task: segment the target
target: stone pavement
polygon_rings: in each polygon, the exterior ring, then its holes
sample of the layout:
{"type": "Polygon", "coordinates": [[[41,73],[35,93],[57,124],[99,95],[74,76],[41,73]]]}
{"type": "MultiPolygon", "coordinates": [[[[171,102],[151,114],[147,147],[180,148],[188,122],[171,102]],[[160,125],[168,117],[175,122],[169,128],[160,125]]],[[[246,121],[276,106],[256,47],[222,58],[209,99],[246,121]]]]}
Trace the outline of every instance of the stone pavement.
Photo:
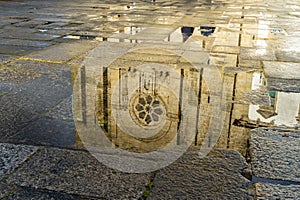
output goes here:
{"type": "MultiPolygon", "coordinates": [[[[267,1],[222,1],[192,1],[170,1],[158,0],[154,3],[149,1],[64,1],[58,0],[46,1],[0,0],[0,170],[0,199],[222,199],[299,199],[299,150],[300,88],[299,31],[300,4],[298,0],[282,1],[277,0],[267,1]],[[203,158],[199,157],[200,146],[204,143],[210,119],[215,119],[209,108],[216,94],[210,94],[206,87],[214,78],[199,86],[200,80],[190,84],[199,91],[198,101],[200,113],[198,129],[199,133],[195,140],[195,145],[173,164],[155,172],[140,174],[130,174],[111,169],[96,160],[82,145],[75,125],[78,119],[74,117],[74,109],[85,110],[83,103],[79,108],[74,105],[74,84],[84,62],[90,58],[101,61],[94,66],[87,66],[97,73],[104,72],[103,68],[110,64],[110,59],[115,53],[127,48],[140,46],[168,50],[163,53],[144,50],[133,52],[118,60],[119,64],[128,67],[137,63],[156,63],[173,64],[177,67],[185,64],[185,60],[173,55],[169,51],[189,59],[196,66],[200,65],[204,71],[213,67],[220,70],[223,83],[226,88],[225,93],[226,104],[224,126],[216,144],[216,149],[203,158]],[[107,48],[104,55],[96,51],[100,46],[107,48]],[[263,129],[258,127],[273,127],[263,129]]],[[[94,86],[97,81],[89,79],[82,85],[94,86]]]]}
{"type": "Polygon", "coordinates": [[[258,197],[269,199],[300,199],[300,170],[299,172],[300,164],[299,162],[300,158],[300,142],[299,131],[291,130],[286,129],[286,130],[275,128],[260,128],[252,131],[251,149],[252,153],[252,168],[254,179],[257,179],[256,188],[258,197]]]}

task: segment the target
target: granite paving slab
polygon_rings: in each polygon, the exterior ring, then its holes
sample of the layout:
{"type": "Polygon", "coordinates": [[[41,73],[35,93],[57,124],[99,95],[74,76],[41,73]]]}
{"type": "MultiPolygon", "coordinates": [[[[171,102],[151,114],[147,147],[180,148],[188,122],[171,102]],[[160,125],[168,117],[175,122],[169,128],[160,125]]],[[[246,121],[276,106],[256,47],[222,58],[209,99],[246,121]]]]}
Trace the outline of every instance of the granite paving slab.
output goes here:
{"type": "Polygon", "coordinates": [[[69,194],[97,197],[99,199],[137,199],[141,197],[146,185],[149,183],[150,174],[132,174],[122,173],[109,168],[100,163],[87,152],[50,148],[45,148],[29,161],[27,164],[20,168],[6,180],[8,184],[13,184],[23,186],[30,186],[37,189],[43,189],[51,191],[62,192],[69,194]]]}
{"type": "Polygon", "coordinates": [[[252,153],[252,163],[253,175],[257,177],[264,178],[268,178],[277,180],[281,180],[292,181],[300,183],[300,131],[298,130],[270,129],[262,128],[251,130],[250,149],[252,153]]]}
{"type": "Polygon", "coordinates": [[[5,39],[0,39],[0,45],[10,45],[21,46],[36,47],[40,48],[45,47],[52,45],[53,44],[49,42],[39,41],[30,40],[16,39],[9,39],[3,38],[5,39]]]}
{"type": "Polygon", "coordinates": [[[200,159],[198,152],[199,149],[195,148],[187,153],[185,155],[169,166],[157,172],[153,183],[153,187],[150,191],[149,199],[240,199],[252,199],[251,195],[248,191],[249,180],[242,176],[243,171],[248,169],[248,166],[243,157],[238,152],[230,150],[217,150],[210,152],[208,156],[200,159]]]}
{"type": "Polygon", "coordinates": [[[45,60],[57,62],[66,62],[75,57],[85,53],[93,48],[98,44],[94,41],[82,40],[78,41],[69,43],[63,43],[56,45],[50,47],[41,51],[32,54],[26,55],[26,57],[35,60],[45,60]]]}
{"type": "Polygon", "coordinates": [[[6,45],[0,45],[0,55],[3,54],[16,56],[20,56],[25,55],[34,51],[40,50],[41,49],[36,47],[22,46],[6,45]]]}
{"type": "Polygon", "coordinates": [[[256,195],[257,199],[277,200],[280,199],[285,200],[289,199],[292,200],[296,199],[300,199],[300,185],[282,185],[278,184],[260,183],[256,183],[255,185],[256,191],[256,195]]]}
{"type": "Polygon", "coordinates": [[[71,146],[75,145],[76,140],[75,133],[75,127],[74,122],[48,118],[47,117],[44,117],[33,120],[35,121],[28,123],[28,125],[20,130],[15,134],[11,134],[5,139],[2,141],[9,142],[15,142],[23,144],[39,145],[52,146],[59,146],[64,147],[71,146]]]}
{"type": "Polygon", "coordinates": [[[76,200],[80,199],[84,200],[93,199],[97,199],[90,196],[83,196],[68,194],[65,193],[52,191],[37,189],[30,187],[25,187],[14,185],[7,185],[7,184],[3,182],[2,184],[0,181],[0,198],[6,200],[27,199],[36,200],[34,199],[41,200],[57,199],[68,200],[76,200]]]}
{"type": "Polygon", "coordinates": [[[53,79],[45,76],[25,83],[16,88],[14,91],[1,97],[0,111],[0,117],[1,121],[0,126],[0,131],[2,138],[3,136],[7,137],[20,131],[35,119],[40,116],[43,116],[50,108],[54,107],[58,104],[64,99],[68,97],[72,94],[72,89],[70,81],[70,78],[62,80],[58,79],[53,79]]]}

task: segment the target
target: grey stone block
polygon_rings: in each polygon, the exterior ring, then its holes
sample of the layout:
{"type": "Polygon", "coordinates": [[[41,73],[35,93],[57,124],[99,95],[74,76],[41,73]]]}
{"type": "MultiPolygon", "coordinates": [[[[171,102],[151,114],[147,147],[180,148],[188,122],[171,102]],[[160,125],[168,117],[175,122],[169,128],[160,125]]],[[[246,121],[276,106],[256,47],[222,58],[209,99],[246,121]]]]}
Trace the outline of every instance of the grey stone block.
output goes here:
{"type": "Polygon", "coordinates": [[[153,188],[151,189],[149,199],[250,199],[252,198],[247,188],[250,181],[245,178],[241,175],[244,170],[248,169],[245,159],[237,152],[229,150],[216,150],[210,153],[205,157],[201,159],[198,154],[198,149],[196,148],[188,152],[174,163],[167,167],[157,172],[153,184],[153,188]]]}
{"type": "Polygon", "coordinates": [[[149,174],[132,174],[122,173],[111,169],[98,162],[98,161],[87,152],[58,149],[50,148],[46,148],[39,153],[7,179],[7,183],[23,186],[30,186],[37,189],[42,189],[70,194],[96,197],[99,199],[138,199],[142,194],[149,181],[149,174]]]}
{"type": "Polygon", "coordinates": [[[300,130],[291,131],[293,130],[276,129],[272,129],[260,128],[251,131],[250,149],[251,151],[253,175],[257,177],[275,179],[291,181],[300,182],[300,130]]]}
{"type": "Polygon", "coordinates": [[[11,92],[11,93],[1,97],[0,111],[0,117],[1,121],[0,126],[0,132],[2,137],[8,136],[16,133],[33,121],[38,117],[44,115],[49,109],[54,107],[58,104],[64,99],[68,97],[72,94],[72,88],[69,80],[52,79],[47,77],[43,77],[32,81],[26,82],[26,84],[21,85],[11,92]]]}
{"type": "Polygon", "coordinates": [[[43,118],[39,118],[33,122],[29,123],[26,127],[14,134],[9,137],[4,141],[9,142],[15,142],[25,144],[37,145],[56,146],[63,146],[63,147],[75,145],[76,140],[75,133],[75,127],[74,122],[70,121],[71,122],[55,119],[43,118]]]}
{"type": "Polygon", "coordinates": [[[300,93],[300,86],[299,88],[300,83],[300,79],[296,80],[289,80],[277,78],[269,78],[267,79],[268,83],[268,88],[271,90],[279,91],[288,92],[300,93]]]}
{"type": "Polygon", "coordinates": [[[47,60],[57,62],[66,62],[77,56],[81,55],[94,48],[97,43],[98,42],[92,41],[75,41],[77,42],[68,43],[64,43],[53,46],[43,50],[36,53],[32,53],[32,54],[25,56],[31,59],[43,60],[47,60]]]}
{"type": "Polygon", "coordinates": [[[30,187],[23,187],[15,185],[9,185],[0,182],[0,197],[1,199],[12,200],[20,199],[41,200],[47,200],[51,199],[51,200],[55,199],[66,200],[76,200],[80,199],[84,200],[93,199],[97,199],[90,196],[84,196],[68,194],[60,192],[37,189],[30,187]]]}
{"type": "Polygon", "coordinates": [[[257,199],[261,199],[276,200],[281,199],[286,200],[290,199],[288,200],[300,199],[300,185],[282,185],[278,184],[260,183],[256,183],[255,186],[257,199]]]}

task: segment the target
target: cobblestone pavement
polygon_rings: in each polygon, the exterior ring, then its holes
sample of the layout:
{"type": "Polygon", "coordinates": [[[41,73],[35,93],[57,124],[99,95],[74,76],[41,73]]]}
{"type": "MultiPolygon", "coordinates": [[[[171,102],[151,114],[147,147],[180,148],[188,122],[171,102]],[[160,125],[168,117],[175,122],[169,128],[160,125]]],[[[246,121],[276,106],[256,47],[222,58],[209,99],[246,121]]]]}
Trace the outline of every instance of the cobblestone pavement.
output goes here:
{"type": "MultiPolygon", "coordinates": [[[[160,0],[120,1],[84,1],[80,0],[70,1],[54,0],[48,1],[0,0],[0,195],[1,199],[200,199],[299,199],[299,155],[300,85],[300,30],[298,25],[300,21],[300,2],[296,0],[282,1],[276,0],[266,1],[236,0],[200,1],[193,0],[171,1],[160,0]],[[162,147],[174,137],[177,143],[182,145],[185,132],[195,132],[191,148],[181,157],[171,165],[153,172],[131,174],[112,169],[97,160],[86,148],[86,139],[93,140],[88,134],[94,130],[89,124],[95,124],[110,133],[108,137],[114,146],[135,151],[146,151],[162,147]],[[122,134],[137,124],[146,127],[158,127],[165,131],[164,140],[151,142],[122,134]],[[150,64],[171,65],[183,78],[177,78],[167,71],[156,70],[153,77],[149,70],[143,71],[139,82],[125,81],[137,71],[133,66],[150,64]],[[162,87],[150,86],[159,75],[172,88],[178,86],[179,90],[174,92],[162,87]],[[129,89],[137,85],[142,86],[136,91],[148,94],[144,99],[130,97],[129,89]],[[199,153],[204,145],[216,147],[203,159],[199,153]],[[109,115],[120,113],[127,117],[121,125],[109,115]],[[216,100],[220,95],[224,104],[217,111],[213,110],[216,100]],[[217,93],[219,79],[221,81],[224,94],[217,93]],[[128,115],[124,114],[128,105],[134,108],[128,115]],[[196,106],[187,113],[184,109],[186,105],[196,106]],[[149,100],[153,95],[160,94],[159,100],[149,100]],[[214,130],[220,133],[211,137],[210,130],[214,130]],[[217,69],[219,78],[209,70],[217,69]],[[135,122],[131,126],[129,118],[134,118],[135,122]],[[165,132],[168,123],[170,128],[165,132]],[[158,120],[169,122],[164,124],[158,120]],[[277,145],[278,149],[269,145],[277,145]]],[[[116,155],[107,153],[106,157],[118,160],[116,155]]]]}

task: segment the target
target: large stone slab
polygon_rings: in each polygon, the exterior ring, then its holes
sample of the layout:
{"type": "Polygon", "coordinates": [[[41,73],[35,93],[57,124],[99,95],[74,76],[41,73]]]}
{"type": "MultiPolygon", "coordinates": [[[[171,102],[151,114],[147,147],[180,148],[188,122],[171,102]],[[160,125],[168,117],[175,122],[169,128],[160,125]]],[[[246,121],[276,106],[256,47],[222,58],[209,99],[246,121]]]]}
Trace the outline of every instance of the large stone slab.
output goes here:
{"type": "Polygon", "coordinates": [[[100,163],[87,152],[49,148],[45,148],[28,162],[20,168],[6,180],[8,184],[13,184],[25,187],[29,186],[38,189],[44,189],[50,191],[63,192],[67,194],[71,194],[95,197],[99,199],[137,199],[141,197],[146,185],[149,183],[150,174],[132,174],[122,173],[109,168],[100,163]]]}
{"type": "Polygon", "coordinates": [[[30,157],[30,156],[36,152],[38,148],[36,147],[31,146],[17,145],[0,143],[0,181],[4,176],[9,174],[10,173],[19,166],[30,157]]]}
{"type": "Polygon", "coordinates": [[[288,62],[295,62],[299,63],[300,61],[300,53],[299,51],[291,50],[287,50],[283,51],[285,50],[278,51],[280,50],[276,51],[276,57],[277,57],[279,61],[288,62]]]}
{"type": "Polygon", "coordinates": [[[9,55],[18,56],[24,55],[30,53],[34,51],[40,50],[41,49],[36,47],[22,46],[6,45],[0,45],[0,54],[5,54],[9,55]]]}
{"type": "Polygon", "coordinates": [[[169,166],[157,172],[157,173],[153,182],[153,188],[151,189],[149,199],[250,199],[252,198],[248,191],[248,184],[251,182],[241,175],[243,171],[248,169],[245,159],[237,152],[230,150],[216,150],[212,152],[207,156],[201,159],[198,154],[198,149],[196,148],[189,152],[169,166]]]}
{"type": "Polygon", "coordinates": [[[251,135],[250,146],[252,154],[252,163],[253,175],[257,177],[283,180],[290,181],[300,182],[300,130],[291,131],[293,130],[272,129],[260,128],[251,131],[251,135]]]}
{"type": "Polygon", "coordinates": [[[4,38],[6,39],[0,39],[0,44],[3,45],[10,45],[21,46],[36,47],[41,48],[46,47],[51,45],[53,44],[49,42],[39,41],[30,40],[14,39],[8,39],[4,38]]]}
{"type": "Polygon", "coordinates": [[[69,73],[69,78],[64,78],[60,77],[59,79],[55,78],[43,77],[30,81],[29,81],[24,84],[17,87],[7,95],[1,97],[0,111],[0,117],[1,121],[0,126],[0,132],[2,137],[17,133],[19,131],[30,123],[39,116],[43,116],[49,109],[57,105],[64,99],[68,97],[72,94],[71,79],[69,73]]]}
{"type": "Polygon", "coordinates": [[[85,200],[92,199],[97,199],[90,196],[84,196],[68,194],[61,192],[50,191],[32,188],[33,187],[23,187],[15,185],[8,185],[5,183],[1,183],[0,181],[0,199],[13,200],[19,199],[44,200],[54,199],[73,200],[81,199],[85,200]]]}
{"type": "Polygon", "coordinates": [[[26,144],[35,145],[58,146],[62,147],[71,146],[75,145],[76,140],[75,133],[75,127],[74,122],[70,121],[66,121],[58,119],[54,119],[43,117],[37,119],[33,122],[28,123],[26,127],[16,133],[5,139],[6,142],[12,142],[26,144]]]}
{"type": "Polygon", "coordinates": [[[256,183],[255,186],[256,191],[256,195],[257,199],[266,199],[271,200],[284,199],[284,200],[288,199],[292,200],[293,199],[300,199],[300,185],[282,185],[278,184],[260,183],[256,183]]]}
{"type": "Polygon", "coordinates": [[[75,57],[81,55],[85,53],[91,49],[94,48],[97,43],[98,42],[92,41],[87,41],[81,40],[76,42],[68,43],[62,43],[48,48],[38,52],[27,55],[26,58],[32,59],[35,60],[43,60],[57,62],[66,62],[75,57]]]}

